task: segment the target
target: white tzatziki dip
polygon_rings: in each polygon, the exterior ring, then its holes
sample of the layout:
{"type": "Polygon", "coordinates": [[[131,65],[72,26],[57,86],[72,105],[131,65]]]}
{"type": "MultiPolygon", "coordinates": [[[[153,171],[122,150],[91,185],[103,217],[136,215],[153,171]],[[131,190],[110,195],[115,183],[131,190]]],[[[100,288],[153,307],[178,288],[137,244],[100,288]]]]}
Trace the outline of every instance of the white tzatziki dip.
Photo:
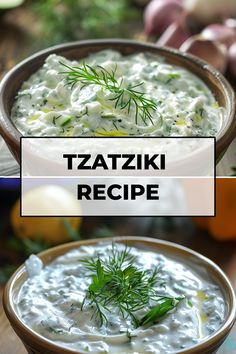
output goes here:
{"type": "Polygon", "coordinates": [[[217,330],[224,321],[225,313],[225,303],[223,295],[218,285],[213,281],[202,267],[181,262],[180,259],[146,250],[133,247],[128,248],[119,243],[102,242],[94,246],[82,246],[59,257],[44,267],[38,257],[32,255],[26,264],[29,276],[23,285],[16,300],[18,313],[22,321],[33,330],[62,347],[69,348],[81,353],[127,353],[138,354],[149,353],[162,354],[175,353],[183,349],[192,347],[217,330]]]}
{"type": "Polygon", "coordinates": [[[186,69],[166,63],[162,57],[147,53],[138,53],[126,56],[116,51],[110,50],[104,50],[91,55],[80,61],[71,61],[55,54],[49,56],[42,67],[27,80],[23,84],[16,98],[12,109],[11,118],[17,128],[23,135],[30,136],[166,136],[216,136],[222,125],[224,109],[219,106],[213,94],[203,81],[186,69]],[[118,95],[123,92],[123,96],[118,95]]]}

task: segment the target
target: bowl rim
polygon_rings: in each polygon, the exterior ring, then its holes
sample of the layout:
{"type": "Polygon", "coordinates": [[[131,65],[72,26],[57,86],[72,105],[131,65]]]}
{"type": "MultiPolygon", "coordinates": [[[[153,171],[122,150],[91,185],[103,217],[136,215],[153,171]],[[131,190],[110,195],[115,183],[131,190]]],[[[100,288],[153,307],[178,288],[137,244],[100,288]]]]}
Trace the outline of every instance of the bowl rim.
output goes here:
{"type": "MultiPolygon", "coordinates": [[[[23,136],[17,129],[5,110],[3,98],[5,88],[17,72],[22,69],[25,70],[27,64],[35,60],[55,52],[60,55],[60,50],[84,47],[94,46],[98,47],[103,45],[131,47],[138,47],[137,52],[143,48],[148,53],[148,49],[156,51],[156,55],[167,54],[179,57],[182,60],[187,61],[205,71],[219,83],[227,100],[226,106],[227,104],[228,111],[225,115],[225,120],[231,123],[220,130],[216,137],[216,152],[219,157],[224,152],[229,144],[236,135],[236,95],[231,85],[225,77],[215,68],[203,60],[193,55],[178,50],[173,48],[158,46],[152,43],[128,39],[123,39],[115,38],[113,39],[97,39],[83,40],[65,43],[49,47],[33,54],[20,62],[11,69],[6,74],[2,79],[0,85],[0,133],[5,140],[9,139],[12,145],[19,153],[20,147],[20,137],[23,136]]],[[[207,85],[207,80],[205,82],[207,85]]]]}
{"type": "MultiPolygon", "coordinates": [[[[166,248],[173,252],[176,250],[182,253],[193,257],[203,265],[206,265],[221,277],[222,283],[224,283],[224,292],[228,295],[229,301],[229,306],[228,315],[225,319],[225,322],[213,334],[208,336],[203,340],[197,344],[189,348],[175,352],[177,354],[192,354],[203,353],[205,349],[215,348],[226,336],[234,324],[236,319],[236,297],[232,286],[226,274],[213,261],[199,253],[187,247],[168,241],[161,240],[148,237],[137,236],[117,236],[115,237],[90,239],[71,242],[50,248],[38,254],[40,258],[47,256],[51,259],[43,264],[48,264],[56,257],[75,248],[85,245],[91,245],[96,244],[99,242],[107,242],[111,241],[136,245],[140,243],[151,247],[153,243],[154,245],[166,248]],[[60,252],[55,256],[50,257],[56,250],[60,252]]],[[[13,304],[12,294],[13,292],[15,283],[19,277],[27,272],[23,263],[15,272],[9,280],[4,290],[3,297],[3,308],[10,322],[14,329],[16,328],[26,336],[31,336],[30,341],[37,345],[38,343],[40,347],[45,347],[49,350],[52,350],[56,354],[74,354],[79,352],[75,350],[63,347],[56,344],[52,341],[34,331],[22,322],[13,304]]]]}

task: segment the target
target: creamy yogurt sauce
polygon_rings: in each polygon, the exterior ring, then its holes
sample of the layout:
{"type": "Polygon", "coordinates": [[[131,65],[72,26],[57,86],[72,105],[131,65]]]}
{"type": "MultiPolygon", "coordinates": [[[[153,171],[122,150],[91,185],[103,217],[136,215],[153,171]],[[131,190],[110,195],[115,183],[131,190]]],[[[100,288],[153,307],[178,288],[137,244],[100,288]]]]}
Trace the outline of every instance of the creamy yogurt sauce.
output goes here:
{"type": "Polygon", "coordinates": [[[163,57],[141,53],[125,56],[116,51],[110,50],[105,50],[94,54],[80,61],[71,61],[55,54],[50,55],[46,60],[43,66],[24,83],[19,92],[14,103],[11,116],[16,127],[23,135],[32,136],[123,136],[127,135],[150,136],[216,136],[220,129],[222,124],[224,109],[218,105],[214,96],[204,82],[186,69],[165,63],[163,57]],[[136,90],[144,93],[146,98],[153,100],[156,105],[156,110],[151,112],[153,118],[143,120],[139,115],[136,122],[135,115],[135,105],[131,104],[130,111],[126,109],[115,108],[114,94],[102,87],[94,84],[85,87],[81,82],[73,86],[66,84],[65,68],[61,63],[71,66],[83,66],[83,61],[99,71],[99,65],[109,71],[117,69],[115,75],[118,81],[126,88],[130,85],[142,84],[136,90]]]}
{"type": "MultiPolygon", "coordinates": [[[[192,347],[203,339],[217,330],[224,320],[225,312],[225,304],[223,295],[218,285],[210,278],[205,269],[198,266],[180,262],[180,260],[150,251],[133,247],[129,249],[130,255],[135,256],[134,267],[151,272],[156,266],[158,270],[158,279],[154,287],[156,292],[165,296],[182,299],[175,308],[154,322],[135,328],[130,318],[124,317],[111,304],[106,313],[107,321],[102,326],[97,317],[93,316],[94,309],[86,298],[82,310],[81,308],[86,292],[91,281],[88,270],[82,260],[87,259],[99,259],[104,260],[111,256],[113,247],[110,243],[103,242],[93,246],[84,246],[73,250],[58,258],[44,267],[38,257],[32,256],[27,262],[26,267],[29,271],[29,276],[23,285],[16,301],[19,315],[24,323],[38,333],[60,346],[72,349],[82,353],[124,353],[140,354],[149,353],[162,354],[175,353],[182,349],[192,347]]],[[[135,314],[137,318],[141,318],[151,307],[145,306],[135,314]]],[[[125,246],[121,244],[114,244],[118,251],[124,250],[125,246]]]]}

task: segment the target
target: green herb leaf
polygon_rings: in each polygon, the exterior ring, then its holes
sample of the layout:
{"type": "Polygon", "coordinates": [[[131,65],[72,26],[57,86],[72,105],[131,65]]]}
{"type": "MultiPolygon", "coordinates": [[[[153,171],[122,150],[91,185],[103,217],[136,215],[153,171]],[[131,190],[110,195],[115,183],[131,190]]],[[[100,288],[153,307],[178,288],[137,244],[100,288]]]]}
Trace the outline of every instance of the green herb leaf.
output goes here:
{"type": "Polygon", "coordinates": [[[177,79],[181,78],[181,74],[179,73],[169,73],[168,76],[170,79],[177,79]]]}
{"type": "Polygon", "coordinates": [[[163,298],[161,303],[154,307],[140,320],[139,325],[142,326],[155,321],[172,310],[176,307],[180,300],[180,299],[167,298],[163,298]]]}

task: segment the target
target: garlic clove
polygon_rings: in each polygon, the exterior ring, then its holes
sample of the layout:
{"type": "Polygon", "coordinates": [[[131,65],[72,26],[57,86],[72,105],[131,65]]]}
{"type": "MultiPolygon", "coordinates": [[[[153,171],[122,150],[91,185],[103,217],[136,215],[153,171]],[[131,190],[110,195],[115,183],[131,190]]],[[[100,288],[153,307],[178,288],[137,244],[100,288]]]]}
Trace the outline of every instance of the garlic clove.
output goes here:
{"type": "Polygon", "coordinates": [[[157,45],[162,46],[166,46],[178,49],[191,35],[184,21],[177,21],[173,23],[172,23],[161,36],[157,42],[157,45]]]}
{"type": "Polygon", "coordinates": [[[225,73],[227,65],[227,50],[226,46],[216,41],[206,39],[199,35],[191,37],[184,42],[180,47],[180,51],[187,52],[196,56],[204,60],[210,64],[223,73],[225,73]]]}
{"type": "Polygon", "coordinates": [[[201,33],[204,38],[210,40],[215,40],[221,43],[226,45],[228,48],[236,39],[236,33],[233,28],[227,27],[226,25],[220,24],[212,24],[208,26],[207,26],[201,33]]]}
{"type": "Polygon", "coordinates": [[[149,36],[150,35],[159,35],[165,31],[171,23],[178,19],[184,11],[183,7],[180,0],[152,0],[147,6],[144,13],[144,26],[145,34],[149,36]]]}

